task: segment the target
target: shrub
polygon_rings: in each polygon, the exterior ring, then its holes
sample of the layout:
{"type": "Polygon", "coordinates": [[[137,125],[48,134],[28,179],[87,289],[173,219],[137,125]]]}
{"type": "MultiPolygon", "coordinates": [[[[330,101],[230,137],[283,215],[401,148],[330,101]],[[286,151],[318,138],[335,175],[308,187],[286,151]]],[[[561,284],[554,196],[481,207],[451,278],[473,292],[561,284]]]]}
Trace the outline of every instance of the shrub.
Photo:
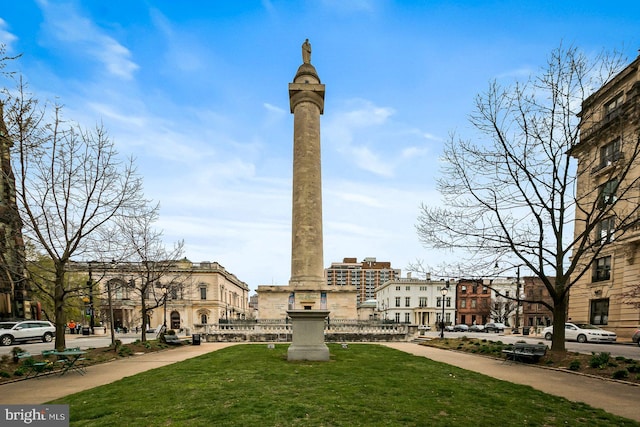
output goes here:
{"type": "Polygon", "coordinates": [[[631,364],[631,365],[627,367],[628,372],[633,373],[640,373],[640,365],[635,364],[631,364]]]}
{"type": "Polygon", "coordinates": [[[568,368],[573,371],[577,371],[581,368],[581,364],[580,360],[573,360],[569,365],[569,367],[568,368]]]}
{"type": "Polygon", "coordinates": [[[616,356],[615,359],[617,361],[624,361],[627,359],[623,356],[616,356]]]}
{"type": "Polygon", "coordinates": [[[10,378],[11,376],[11,374],[7,372],[3,371],[0,371],[0,377],[6,378],[10,378]]]}
{"type": "Polygon", "coordinates": [[[18,376],[20,377],[24,375],[25,373],[24,368],[20,367],[14,371],[14,376],[18,376]]]}
{"type": "Polygon", "coordinates": [[[609,364],[610,358],[610,353],[602,352],[598,354],[592,352],[592,355],[590,361],[590,367],[595,368],[601,369],[605,367],[609,364]]]}
{"type": "Polygon", "coordinates": [[[612,375],[612,378],[617,379],[623,379],[628,378],[629,374],[629,372],[625,369],[615,371],[612,375]]]}

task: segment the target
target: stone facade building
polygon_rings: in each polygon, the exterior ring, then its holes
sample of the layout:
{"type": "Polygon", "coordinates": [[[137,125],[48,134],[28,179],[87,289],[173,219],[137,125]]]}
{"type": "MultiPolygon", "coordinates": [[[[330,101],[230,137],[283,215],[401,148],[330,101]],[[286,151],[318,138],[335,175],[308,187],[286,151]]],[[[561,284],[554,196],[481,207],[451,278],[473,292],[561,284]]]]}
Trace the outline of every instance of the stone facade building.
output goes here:
{"type": "Polygon", "coordinates": [[[578,160],[577,187],[578,205],[576,209],[575,236],[592,229],[593,252],[597,254],[588,268],[590,272],[579,278],[570,291],[568,316],[575,322],[591,323],[616,332],[620,338],[629,338],[640,322],[640,309],[628,303],[625,295],[639,285],[640,269],[640,183],[640,56],[621,72],[583,102],[580,118],[580,142],[571,153],[578,160]]]}
{"type": "Polygon", "coordinates": [[[25,248],[22,232],[22,222],[17,208],[15,179],[11,161],[11,155],[10,151],[12,144],[4,119],[3,106],[0,101],[0,319],[23,319],[40,318],[40,311],[38,305],[31,306],[30,293],[26,273],[25,248]]]}
{"type": "MultiPolygon", "coordinates": [[[[249,294],[249,286],[216,262],[207,262],[193,263],[185,259],[180,261],[163,262],[162,274],[154,273],[155,278],[151,286],[146,287],[145,300],[148,307],[159,305],[149,312],[148,323],[153,329],[166,323],[168,329],[184,330],[208,324],[230,322],[234,320],[246,319],[252,311],[248,306],[249,294]]],[[[93,292],[93,300],[100,303],[95,312],[96,322],[108,326],[110,321],[110,305],[113,312],[114,327],[134,330],[142,325],[141,308],[141,282],[147,276],[145,267],[139,263],[91,263],[94,283],[93,292]]],[[[88,273],[89,265],[84,263],[73,265],[77,272],[88,273]]]]}
{"type": "Polygon", "coordinates": [[[446,325],[453,324],[455,317],[456,299],[455,284],[444,281],[436,281],[409,278],[399,278],[385,282],[376,290],[376,297],[378,308],[383,321],[416,325],[425,325],[430,326],[434,329],[438,326],[442,318],[443,309],[444,307],[444,321],[446,325]],[[441,292],[444,287],[448,290],[444,298],[441,292]]]}

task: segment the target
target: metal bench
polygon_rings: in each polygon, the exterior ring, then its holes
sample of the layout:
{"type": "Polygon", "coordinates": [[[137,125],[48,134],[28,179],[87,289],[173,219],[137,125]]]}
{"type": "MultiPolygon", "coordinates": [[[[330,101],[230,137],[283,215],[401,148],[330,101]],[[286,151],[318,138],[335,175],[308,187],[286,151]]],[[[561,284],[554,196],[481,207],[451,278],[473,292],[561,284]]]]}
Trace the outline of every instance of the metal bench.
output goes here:
{"type": "Polygon", "coordinates": [[[165,334],[164,336],[164,340],[166,344],[178,345],[182,344],[182,342],[178,337],[177,335],[173,335],[165,334]]]}
{"type": "Polygon", "coordinates": [[[515,343],[513,346],[502,350],[502,353],[506,355],[506,360],[536,362],[546,354],[547,346],[543,344],[515,343]]]}

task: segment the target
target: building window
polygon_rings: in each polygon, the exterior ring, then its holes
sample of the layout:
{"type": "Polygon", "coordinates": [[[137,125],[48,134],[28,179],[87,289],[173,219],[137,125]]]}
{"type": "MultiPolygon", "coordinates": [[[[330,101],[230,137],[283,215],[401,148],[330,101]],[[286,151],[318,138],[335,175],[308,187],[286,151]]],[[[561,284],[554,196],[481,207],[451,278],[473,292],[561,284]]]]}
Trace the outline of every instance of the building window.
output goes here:
{"type": "Polygon", "coordinates": [[[599,299],[597,300],[591,300],[591,307],[590,323],[594,325],[608,325],[608,319],[609,299],[599,299]]]}
{"type": "Polygon", "coordinates": [[[610,279],[611,261],[611,256],[607,256],[596,259],[594,265],[594,273],[593,280],[594,282],[608,280],[610,279]]]}
{"type": "Polygon", "coordinates": [[[437,297],[436,302],[436,307],[441,307],[442,305],[442,297],[437,297]]]}
{"type": "Polygon", "coordinates": [[[472,292],[473,294],[477,294],[478,289],[478,285],[473,285],[472,288],[472,292]]]}
{"type": "Polygon", "coordinates": [[[620,140],[619,138],[605,145],[600,148],[600,161],[599,168],[603,168],[608,166],[621,158],[620,147],[620,140]]]}
{"type": "Polygon", "coordinates": [[[420,297],[419,300],[419,307],[426,307],[427,305],[427,297],[420,297]]]}
{"type": "Polygon", "coordinates": [[[477,300],[474,298],[475,299],[471,299],[471,308],[476,308],[477,304],[477,300]]]}
{"type": "Polygon", "coordinates": [[[400,313],[395,313],[395,321],[396,323],[400,323],[400,313]]]}
{"type": "Polygon", "coordinates": [[[622,103],[623,99],[623,98],[622,94],[620,94],[606,104],[605,103],[604,111],[606,120],[607,119],[611,119],[614,115],[618,113],[618,107],[620,107],[622,103]]]}
{"type": "MultiPolygon", "coordinates": [[[[205,286],[201,286],[203,287],[200,287],[200,299],[202,300],[206,300],[207,298],[207,289],[205,286]]],[[[205,321],[204,323],[206,323],[205,321]]]]}
{"type": "Polygon", "coordinates": [[[410,313],[405,313],[405,323],[410,323],[410,313]]]}
{"type": "Polygon", "coordinates": [[[487,294],[488,292],[488,288],[487,286],[483,286],[482,290],[482,294],[487,294]]]}
{"type": "Polygon", "coordinates": [[[598,225],[597,228],[597,239],[600,244],[604,244],[609,243],[614,240],[614,217],[604,218],[598,225]]]}
{"type": "Polygon", "coordinates": [[[615,195],[618,188],[618,178],[613,179],[608,181],[604,184],[599,187],[599,193],[598,204],[600,208],[604,208],[609,205],[612,205],[617,200],[615,195]]]}
{"type": "Polygon", "coordinates": [[[400,286],[396,286],[396,291],[400,291],[401,287],[400,286]]]}
{"type": "Polygon", "coordinates": [[[401,297],[395,297],[395,307],[400,307],[400,305],[401,297]]]}
{"type": "Polygon", "coordinates": [[[202,314],[200,319],[201,320],[201,324],[207,324],[207,316],[206,314],[202,314]]]}
{"type": "Polygon", "coordinates": [[[446,300],[446,307],[449,307],[447,308],[451,307],[451,297],[447,297],[446,300]]]}
{"type": "Polygon", "coordinates": [[[461,299],[460,302],[460,307],[462,308],[466,308],[466,304],[467,300],[465,299],[461,299]]]}
{"type": "Polygon", "coordinates": [[[409,297],[405,297],[405,307],[409,307],[411,306],[410,304],[410,300],[411,298],[409,297]]]}
{"type": "Polygon", "coordinates": [[[461,294],[466,294],[466,286],[462,286],[461,289],[461,294]]]}
{"type": "Polygon", "coordinates": [[[461,315],[461,322],[462,324],[466,324],[466,315],[461,315]]]}
{"type": "Polygon", "coordinates": [[[407,291],[411,291],[411,286],[406,286],[405,289],[407,291]]]}

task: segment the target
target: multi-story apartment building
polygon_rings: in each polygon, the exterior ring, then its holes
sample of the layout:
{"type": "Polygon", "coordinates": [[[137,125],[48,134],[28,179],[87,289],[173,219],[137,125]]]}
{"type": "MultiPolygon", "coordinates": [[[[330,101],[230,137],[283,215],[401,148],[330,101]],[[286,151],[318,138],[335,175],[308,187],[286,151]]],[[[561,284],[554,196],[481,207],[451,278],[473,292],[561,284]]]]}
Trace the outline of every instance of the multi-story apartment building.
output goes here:
{"type": "MultiPolygon", "coordinates": [[[[536,327],[541,326],[550,326],[553,322],[553,312],[540,302],[546,302],[549,306],[553,306],[553,301],[548,292],[546,287],[538,277],[523,277],[523,288],[524,294],[522,300],[522,311],[523,321],[520,326],[536,327]]],[[[551,281],[555,278],[549,278],[551,281]]]]}
{"type": "Polygon", "coordinates": [[[518,277],[498,277],[491,279],[482,279],[483,285],[490,288],[491,297],[490,302],[490,322],[504,323],[506,326],[513,327],[522,325],[522,305],[518,305],[518,293],[523,295],[522,285],[518,287],[518,281],[523,280],[518,277]],[[515,321],[517,316],[519,316],[518,322],[515,321]]]}
{"type": "Polygon", "coordinates": [[[382,262],[378,261],[373,257],[369,257],[358,263],[357,258],[344,258],[342,262],[338,262],[332,263],[330,267],[325,270],[328,286],[355,286],[357,291],[357,304],[361,304],[370,299],[374,299],[376,290],[385,282],[400,277],[401,271],[398,269],[393,269],[390,262],[382,262]]]}
{"type": "Polygon", "coordinates": [[[410,275],[406,278],[398,278],[387,281],[380,286],[376,292],[377,307],[383,321],[421,325],[428,325],[435,329],[441,321],[443,312],[445,324],[452,324],[455,318],[455,284],[450,282],[413,279],[410,275]],[[447,290],[443,296],[443,288],[447,290]]]}
{"type": "Polygon", "coordinates": [[[491,316],[490,307],[491,309],[491,293],[489,287],[483,283],[483,280],[467,279],[462,279],[458,281],[456,289],[456,297],[457,313],[455,323],[471,325],[478,324],[484,324],[488,322],[491,316]]]}
{"type": "Polygon", "coordinates": [[[640,321],[640,310],[626,302],[625,294],[638,284],[640,273],[640,229],[638,225],[640,198],[640,161],[638,154],[640,143],[640,56],[617,75],[583,102],[580,118],[580,142],[570,153],[578,160],[576,192],[578,196],[578,206],[576,210],[575,235],[582,233],[588,226],[593,227],[592,244],[597,253],[590,266],[592,274],[585,274],[571,287],[568,316],[575,322],[587,322],[598,325],[607,325],[607,329],[617,332],[619,337],[630,337],[640,321]]]}
{"type": "Polygon", "coordinates": [[[152,274],[148,274],[148,269],[140,263],[79,263],[73,266],[76,272],[88,274],[91,268],[93,280],[92,300],[99,301],[99,309],[95,310],[96,323],[110,324],[112,310],[114,327],[133,329],[142,325],[140,289],[146,289],[144,296],[147,307],[157,306],[148,313],[147,324],[154,328],[166,323],[168,329],[185,329],[205,324],[222,322],[247,318],[251,312],[248,306],[249,286],[216,262],[206,262],[194,263],[184,260],[164,262],[161,268],[154,269],[152,274]],[[152,277],[153,285],[146,287],[140,286],[148,277],[152,277]]]}

